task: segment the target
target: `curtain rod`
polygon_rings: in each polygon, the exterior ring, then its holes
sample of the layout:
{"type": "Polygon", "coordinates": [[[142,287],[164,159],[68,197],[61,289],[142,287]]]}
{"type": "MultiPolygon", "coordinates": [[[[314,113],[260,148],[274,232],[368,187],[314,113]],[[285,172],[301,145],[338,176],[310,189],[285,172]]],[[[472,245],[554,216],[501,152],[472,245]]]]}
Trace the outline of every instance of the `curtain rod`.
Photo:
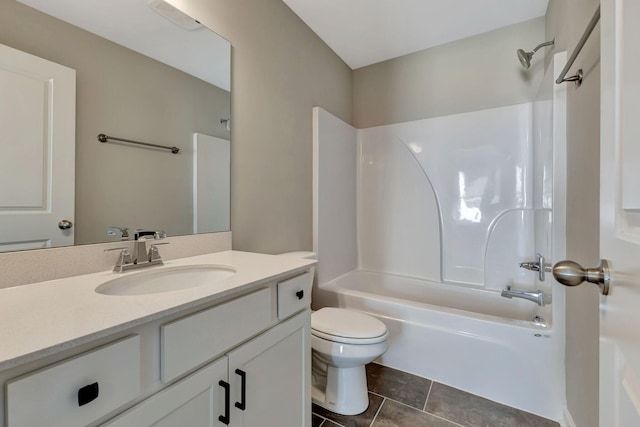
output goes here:
{"type": "Polygon", "coordinates": [[[571,81],[575,82],[577,86],[581,85],[583,77],[583,70],[579,69],[575,75],[569,77],[565,77],[590,35],[600,19],[600,7],[599,5],[593,17],[589,23],[586,29],[569,59],[567,63],[561,72],[559,77],[555,82],[558,84],[571,81]]]}

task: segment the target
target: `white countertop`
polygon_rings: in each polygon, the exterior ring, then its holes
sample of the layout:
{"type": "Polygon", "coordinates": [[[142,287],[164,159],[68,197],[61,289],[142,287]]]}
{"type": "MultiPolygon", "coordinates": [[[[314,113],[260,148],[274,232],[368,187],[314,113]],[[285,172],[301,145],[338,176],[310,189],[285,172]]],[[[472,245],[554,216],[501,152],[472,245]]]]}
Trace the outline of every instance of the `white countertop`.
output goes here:
{"type": "Polygon", "coordinates": [[[227,251],[167,261],[164,266],[136,270],[120,274],[109,271],[19,286],[0,290],[0,370],[4,370],[66,350],[86,343],[198,305],[244,292],[265,282],[297,270],[301,271],[315,263],[315,261],[288,256],[279,256],[233,251],[227,251]],[[215,284],[156,294],[121,296],[102,295],[95,292],[95,288],[112,279],[141,272],[181,266],[211,264],[231,267],[238,271],[234,275],[215,284]]]}

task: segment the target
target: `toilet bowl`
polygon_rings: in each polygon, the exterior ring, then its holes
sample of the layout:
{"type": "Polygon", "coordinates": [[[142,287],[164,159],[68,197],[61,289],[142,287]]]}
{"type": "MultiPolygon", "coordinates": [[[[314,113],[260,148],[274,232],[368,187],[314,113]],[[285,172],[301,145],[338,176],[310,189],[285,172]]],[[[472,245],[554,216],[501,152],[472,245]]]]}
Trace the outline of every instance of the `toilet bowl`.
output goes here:
{"type": "MultiPolygon", "coordinates": [[[[326,307],[312,313],[311,320],[312,368],[312,402],[332,412],[344,415],[356,415],[365,411],[369,404],[365,365],[383,355],[389,347],[387,327],[384,323],[373,317],[357,311],[326,307]]],[[[316,254],[312,252],[289,252],[281,255],[312,259],[316,259],[316,254]]]]}
{"type": "Polygon", "coordinates": [[[312,339],[312,398],[314,403],[330,411],[345,415],[355,415],[363,412],[368,408],[369,402],[367,388],[365,365],[381,356],[388,348],[388,332],[384,323],[366,314],[350,310],[326,307],[312,313],[311,327],[312,339]]]}

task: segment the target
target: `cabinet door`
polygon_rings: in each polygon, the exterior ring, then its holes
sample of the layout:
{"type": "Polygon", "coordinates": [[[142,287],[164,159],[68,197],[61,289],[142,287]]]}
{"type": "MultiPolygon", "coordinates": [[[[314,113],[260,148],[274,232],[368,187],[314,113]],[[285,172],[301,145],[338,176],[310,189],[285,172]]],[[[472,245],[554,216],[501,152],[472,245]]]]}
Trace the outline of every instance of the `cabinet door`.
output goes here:
{"type": "Polygon", "coordinates": [[[294,426],[309,427],[311,422],[310,369],[310,312],[308,309],[229,353],[229,373],[232,392],[231,407],[231,426],[262,427],[275,427],[294,426]]]}
{"type": "Polygon", "coordinates": [[[185,426],[192,427],[198,427],[225,426],[218,418],[225,415],[225,389],[220,385],[221,381],[227,382],[228,362],[225,356],[193,374],[153,396],[126,412],[104,424],[104,426],[115,427],[140,427],[144,426],[165,427],[185,426]]]}

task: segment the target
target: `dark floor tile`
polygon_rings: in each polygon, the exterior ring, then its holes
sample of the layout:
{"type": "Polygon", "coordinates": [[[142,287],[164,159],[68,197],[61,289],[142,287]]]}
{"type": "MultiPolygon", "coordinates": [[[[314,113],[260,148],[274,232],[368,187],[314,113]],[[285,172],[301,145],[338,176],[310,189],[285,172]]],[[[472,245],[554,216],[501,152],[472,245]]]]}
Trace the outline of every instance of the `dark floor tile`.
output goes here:
{"type": "Polygon", "coordinates": [[[457,427],[457,425],[441,419],[435,416],[390,400],[385,400],[372,426],[373,427],[457,427]]]}
{"type": "Polygon", "coordinates": [[[439,383],[433,383],[425,411],[446,419],[463,425],[467,427],[559,427],[558,423],[535,415],[506,406],[497,403],[439,383]]]}
{"type": "Polygon", "coordinates": [[[421,410],[423,409],[431,384],[430,380],[374,363],[366,365],[368,387],[369,391],[397,401],[421,410]]]}
{"type": "Polygon", "coordinates": [[[324,419],[314,414],[312,414],[312,427],[320,427],[324,420],[324,419]]]}
{"type": "Polygon", "coordinates": [[[333,413],[313,403],[312,412],[335,422],[345,427],[369,427],[383,400],[383,398],[377,395],[369,394],[369,408],[363,413],[358,415],[350,416],[341,415],[333,413]]]}

